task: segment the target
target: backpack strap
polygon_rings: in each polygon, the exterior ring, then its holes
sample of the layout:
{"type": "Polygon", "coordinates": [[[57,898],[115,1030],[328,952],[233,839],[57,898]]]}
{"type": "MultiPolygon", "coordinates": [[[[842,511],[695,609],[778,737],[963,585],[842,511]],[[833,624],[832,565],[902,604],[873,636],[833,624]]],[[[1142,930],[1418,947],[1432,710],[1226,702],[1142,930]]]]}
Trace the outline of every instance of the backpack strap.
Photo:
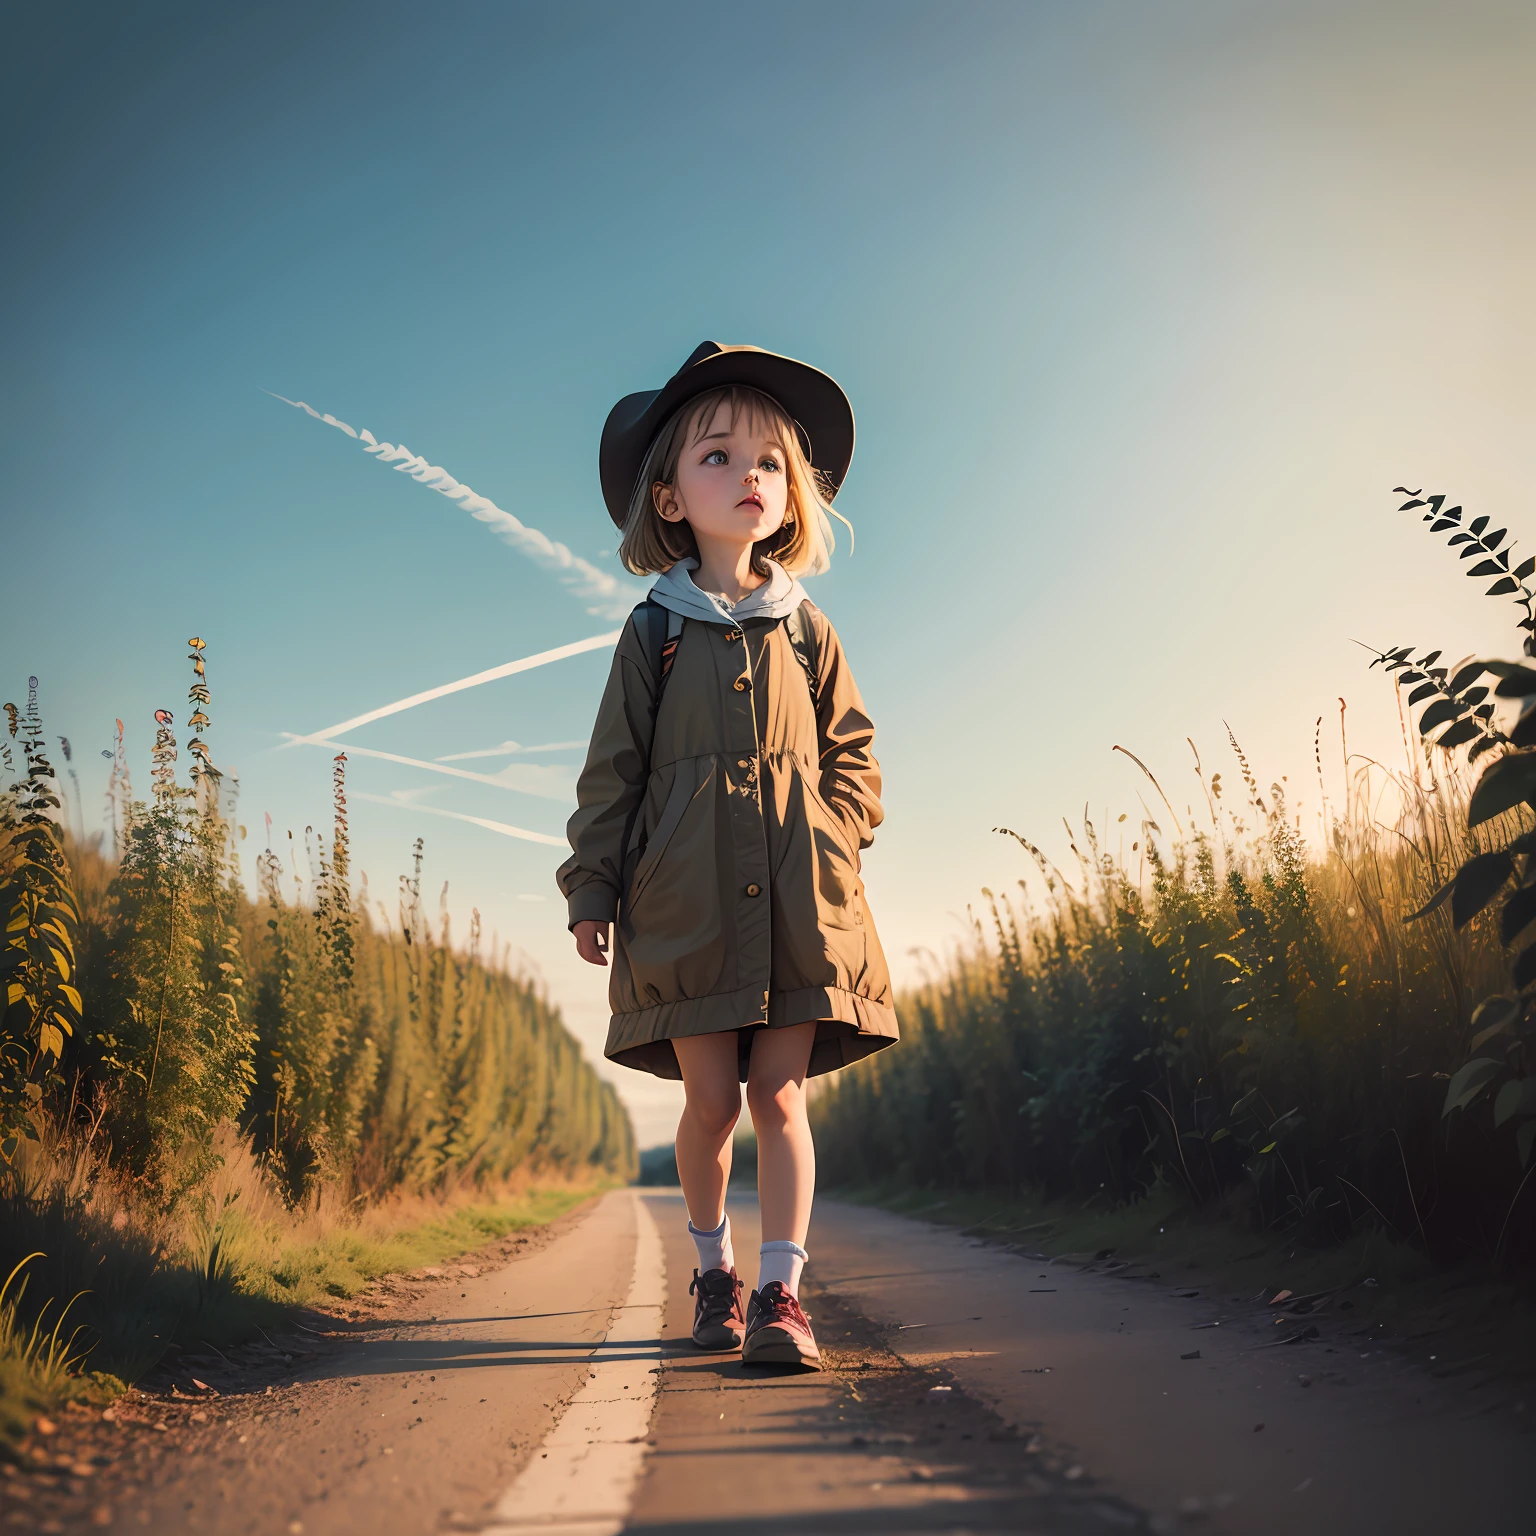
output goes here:
{"type": "Polygon", "coordinates": [[[683,616],[668,609],[666,629],[659,656],[659,670],[658,693],[664,689],[671,670],[685,620],[683,616]]]}
{"type": "Polygon", "coordinates": [[[649,661],[655,686],[650,711],[650,737],[646,744],[646,780],[649,778],[655,731],[662,698],[674,661],[685,620],[683,616],[648,598],[634,609],[634,621],[649,661]]]}
{"type": "MultiPolygon", "coordinates": [[[[633,609],[632,619],[650,665],[654,688],[650,711],[648,738],[644,744],[645,762],[644,784],[649,784],[656,726],[662,697],[674,661],[684,622],[683,617],[648,597],[633,609]]],[[[643,802],[643,793],[627,819],[621,846],[625,858],[643,802]]]]}
{"type": "Polygon", "coordinates": [[[655,686],[652,709],[652,727],[674,661],[684,622],[683,616],[648,598],[636,607],[633,617],[650,663],[655,686]]]}
{"type": "Polygon", "coordinates": [[[795,655],[806,675],[814,708],[819,705],[819,641],[811,615],[813,605],[808,597],[784,619],[786,632],[795,655]]]}

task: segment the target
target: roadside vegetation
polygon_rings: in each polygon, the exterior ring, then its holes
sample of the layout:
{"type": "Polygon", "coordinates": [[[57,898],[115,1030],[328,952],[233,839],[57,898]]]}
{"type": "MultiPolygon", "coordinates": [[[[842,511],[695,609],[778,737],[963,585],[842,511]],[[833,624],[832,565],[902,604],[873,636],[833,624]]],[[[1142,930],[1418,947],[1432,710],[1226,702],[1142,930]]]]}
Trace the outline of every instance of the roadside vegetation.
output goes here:
{"type": "MultiPolygon", "coordinates": [[[[1195,807],[1177,810],[1145,766],[1150,809],[1139,824],[1084,825],[1071,835],[1075,863],[1065,873],[1015,831],[1039,878],[987,900],[969,943],[901,1003],[904,1044],[831,1079],[812,1101],[822,1178],[883,1200],[904,1191],[997,1192],[1016,1222],[1025,1209],[1066,1242],[1096,1221],[1141,1235],[1147,1252],[1172,1224],[1260,1233],[1291,1255],[1349,1248],[1372,1236],[1436,1266],[1467,1263],[1511,1281],[1536,1261],[1536,946],[1529,931],[1536,906],[1536,669],[1517,661],[1444,662],[1442,652],[1392,646],[1372,661],[1398,690],[1406,765],[1398,771],[1349,753],[1345,714],[1316,723],[1316,810],[1299,816],[1295,785],[1262,785],[1235,738],[1221,772],[1194,758],[1195,807]]],[[[1516,562],[1502,530],[1413,492],[1405,503],[1468,560],[1467,572],[1516,606],[1518,653],[1533,654],[1536,558],[1516,562]]]]}
{"type": "MultiPolygon", "coordinates": [[[[679,1187],[674,1143],[669,1142],[645,1149],[639,1155],[636,1183],[642,1186],[679,1187]]],[[[728,1182],[731,1188],[755,1190],[757,1181],[757,1143],[754,1130],[749,1126],[738,1126],[732,1137],[732,1163],[728,1182]]]]}
{"type": "Polygon", "coordinates": [[[465,943],[453,943],[444,890],[437,917],[424,910],[420,839],[391,914],[350,876],[344,757],[334,759],[330,832],[267,845],[258,859],[260,889],[253,900],[238,882],[238,786],[215,767],[208,745],[210,699],[203,641],[191,641],[190,740],[179,750],[171,712],[157,710],[149,800],[134,799],[119,721],[103,836],[87,837],[70,743],[57,737],[72,794],[54,765],[33,677],[24,705],[8,704],[0,746],[0,986],[0,1282],[0,1441],[14,1440],[34,1413],[71,1395],[109,1395],[150,1369],[177,1339],[224,1343],[286,1306],[352,1295],[378,1274],[435,1260],[564,1211],[594,1188],[629,1177],[636,1163],[629,1119],[536,985],[487,948],[475,913],[465,943]],[[192,762],[186,784],[175,771],[181,749],[192,762]]]}

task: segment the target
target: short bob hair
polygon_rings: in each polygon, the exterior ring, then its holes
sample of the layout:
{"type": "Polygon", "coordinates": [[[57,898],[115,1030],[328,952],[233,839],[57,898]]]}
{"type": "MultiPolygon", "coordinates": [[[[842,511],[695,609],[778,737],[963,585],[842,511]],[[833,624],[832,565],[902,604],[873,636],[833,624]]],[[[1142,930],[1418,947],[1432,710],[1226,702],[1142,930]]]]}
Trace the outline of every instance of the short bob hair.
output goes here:
{"type": "Polygon", "coordinates": [[[847,522],[829,506],[835,490],[807,459],[797,425],[774,399],[759,391],[740,385],[715,388],[683,403],[653,439],[639,471],[622,532],[619,557],[625,568],[635,575],[662,574],[682,559],[699,559],[696,539],[686,521],[670,522],[659,516],[652,491],[655,483],[674,484],[680,457],[688,440],[697,441],[712,424],[720,407],[729,408],[732,429],[744,411],[750,425],[765,423],[776,436],[784,456],[788,491],[785,522],[773,535],[757,542],[753,552],[753,568],[766,577],[765,561],[771,559],[791,575],[818,574],[828,569],[834,541],[828,514],[847,522]]]}

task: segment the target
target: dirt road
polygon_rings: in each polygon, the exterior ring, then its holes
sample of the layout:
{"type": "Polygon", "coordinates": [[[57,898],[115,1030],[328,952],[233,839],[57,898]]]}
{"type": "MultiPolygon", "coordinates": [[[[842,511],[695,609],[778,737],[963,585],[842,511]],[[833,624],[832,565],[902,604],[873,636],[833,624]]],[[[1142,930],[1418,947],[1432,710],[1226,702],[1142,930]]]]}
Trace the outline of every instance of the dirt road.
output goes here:
{"type": "MultiPolygon", "coordinates": [[[[1440,1379],[1325,1315],[1313,1339],[1291,1318],[1279,1328],[1248,1301],[1030,1259],[921,1222],[822,1201],[813,1228],[807,1301],[831,1369],[821,1375],[744,1371],[732,1357],[701,1356],[689,1345],[691,1252],[677,1193],[622,1190],[561,1222],[541,1247],[427,1292],[390,1323],[332,1348],[253,1396],[222,1396],[178,1457],[161,1457],[148,1484],[96,1515],[96,1528],[302,1536],[408,1536],[453,1529],[591,1536],[738,1531],[758,1536],[935,1531],[1208,1532],[1213,1536],[1409,1536],[1452,1529],[1492,1536],[1529,1532],[1536,1488],[1529,1414],[1519,1396],[1476,1375],[1440,1379]]],[[[756,1252],[755,1210],[732,1197],[739,1252],[756,1252]]],[[[21,1507],[7,1517],[24,1529],[33,1517],[21,1507]]]]}

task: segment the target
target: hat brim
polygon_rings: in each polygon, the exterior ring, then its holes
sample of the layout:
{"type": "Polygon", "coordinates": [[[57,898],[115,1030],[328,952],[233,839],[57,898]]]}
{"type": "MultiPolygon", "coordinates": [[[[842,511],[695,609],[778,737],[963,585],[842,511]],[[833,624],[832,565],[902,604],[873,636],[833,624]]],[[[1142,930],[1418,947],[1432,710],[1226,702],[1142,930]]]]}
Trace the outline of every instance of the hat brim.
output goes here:
{"type": "Polygon", "coordinates": [[[627,395],[611,410],[602,433],[599,468],[604,501],[616,526],[623,527],[647,451],[659,430],[679,407],[706,391],[735,385],[753,388],[775,400],[801,429],[803,447],[813,467],[825,478],[833,496],[841,486],[854,454],[855,430],[852,408],[840,386],[828,374],[794,359],[748,346],[719,347],[705,342],[662,389],[627,395]]]}

